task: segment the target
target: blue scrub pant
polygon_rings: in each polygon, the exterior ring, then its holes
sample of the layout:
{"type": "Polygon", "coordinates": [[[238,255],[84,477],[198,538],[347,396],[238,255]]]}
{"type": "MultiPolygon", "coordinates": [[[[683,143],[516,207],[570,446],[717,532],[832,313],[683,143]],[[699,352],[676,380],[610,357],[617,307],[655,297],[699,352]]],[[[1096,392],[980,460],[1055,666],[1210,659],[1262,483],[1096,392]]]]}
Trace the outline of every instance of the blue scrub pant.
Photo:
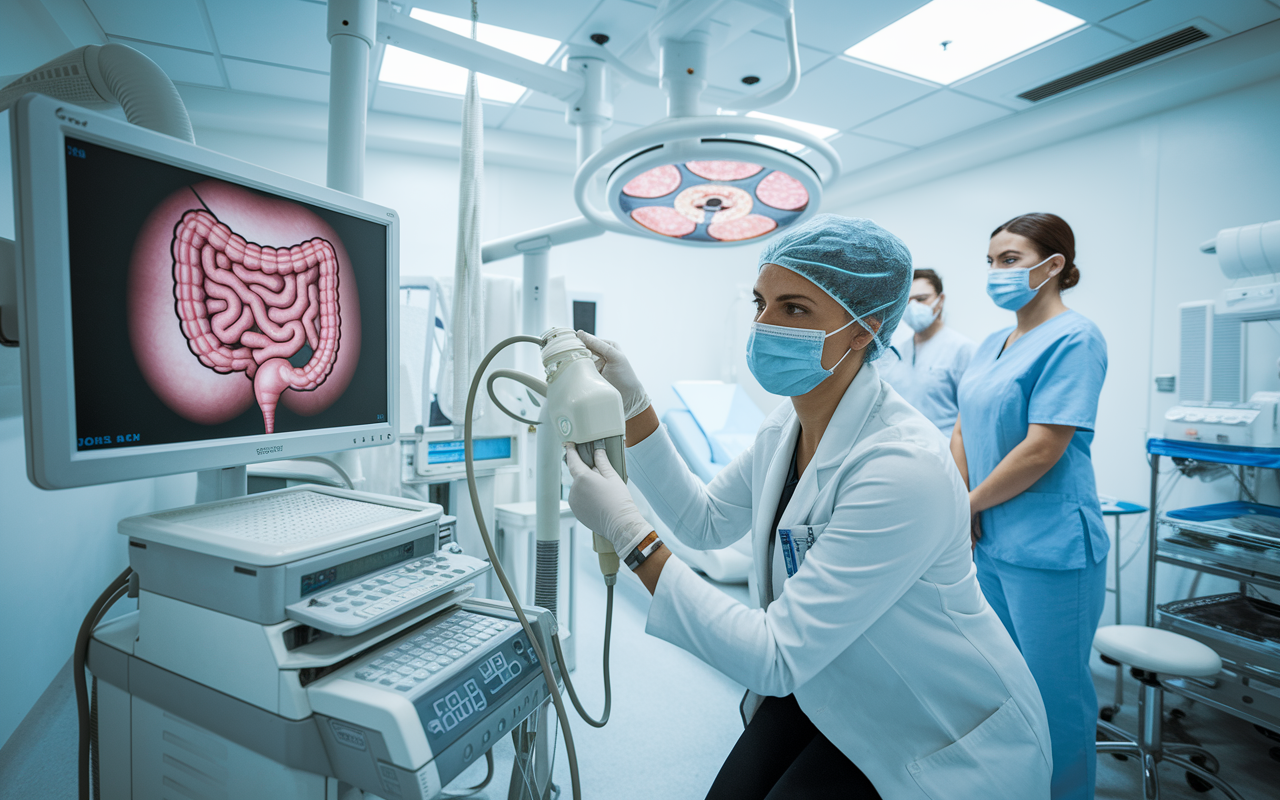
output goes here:
{"type": "Polygon", "coordinates": [[[984,593],[1022,653],[1040,689],[1047,712],[1052,747],[1053,769],[1051,792],[1052,800],[1093,800],[1096,768],[1096,728],[1098,701],[1089,666],[1092,642],[1104,605],[1107,560],[1093,565],[1091,552],[1086,554],[1090,565],[1082,569],[1050,570],[1021,567],[986,556],[980,544],[974,552],[978,580],[984,593]]]}

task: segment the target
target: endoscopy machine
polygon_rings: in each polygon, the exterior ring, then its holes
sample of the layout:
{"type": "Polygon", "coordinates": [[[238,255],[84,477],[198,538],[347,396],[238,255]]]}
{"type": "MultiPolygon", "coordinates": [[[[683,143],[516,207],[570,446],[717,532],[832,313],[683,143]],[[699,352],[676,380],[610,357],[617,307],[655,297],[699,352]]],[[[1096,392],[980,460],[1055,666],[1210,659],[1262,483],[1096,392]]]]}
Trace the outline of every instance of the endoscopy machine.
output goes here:
{"type": "MultiPolygon", "coordinates": [[[[89,648],[89,664],[98,682],[99,781],[105,797],[162,798],[185,786],[221,789],[227,796],[324,797],[325,775],[385,798],[430,798],[541,705],[549,693],[536,654],[509,605],[468,597],[489,563],[462,554],[455,544],[438,550],[439,505],[325,487],[293,488],[128,518],[120,522],[137,580],[139,612],[99,626],[89,648]]],[[[545,611],[529,607],[525,612],[549,654],[555,619],[545,611]]]]}

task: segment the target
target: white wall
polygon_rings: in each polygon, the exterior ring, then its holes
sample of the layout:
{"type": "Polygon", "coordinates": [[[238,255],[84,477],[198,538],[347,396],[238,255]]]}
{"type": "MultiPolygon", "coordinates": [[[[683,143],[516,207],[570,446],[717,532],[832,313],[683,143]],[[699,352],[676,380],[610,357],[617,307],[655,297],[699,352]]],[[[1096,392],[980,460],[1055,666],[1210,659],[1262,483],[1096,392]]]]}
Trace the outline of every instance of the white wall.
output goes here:
{"type": "MultiPolygon", "coordinates": [[[[1280,149],[1275,132],[1280,124],[1280,81],[1272,80],[1127,124],[831,211],[872,218],[905,239],[919,267],[935,267],[945,279],[948,324],[977,340],[1014,323],[1014,315],[996,308],[985,295],[986,246],[991,231],[1006,219],[1030,211],[1050,211],[1068,220],[1076,234],[1081,283],[1065,295],[1066,303],[1098,323],[1109,344],[1109,369],[1101,400],[1093,453],[1099,492],[1147,506],[1149,473],[1143,444],[1148,431],[1160,435],[1163,415],[1177,395],[1156,393],[1152,376],[1178,372],[1177,304],[1214,297],[1228,285],[1212,257],[1201,254],[1197,246],[1223,228],[1280,218],[1280,149]]],[[[1273,365],[1280,354],[1280,334],[1265,325],[1251,325],[1252,360],[1272,365],[1251,378],[1251,389],[1280,388],[1273,365]]],[[[1235,483],[1226,479],[1208,485],[1184,478],[1171,496],[1169,508],[1236,498],[1235,483]]],[[[1140,555],[1123,576],[1125,621],[1140,622],[1145,592],[1145,563],[1140,555]]],[[[1161,568],[1161,602],[1185,590],[1189,576],[1161,568]]],[[[1133,535],[1126,531],[1125,557],[1138,545],[1139,523],[1130,517],[1133,535]]]]}

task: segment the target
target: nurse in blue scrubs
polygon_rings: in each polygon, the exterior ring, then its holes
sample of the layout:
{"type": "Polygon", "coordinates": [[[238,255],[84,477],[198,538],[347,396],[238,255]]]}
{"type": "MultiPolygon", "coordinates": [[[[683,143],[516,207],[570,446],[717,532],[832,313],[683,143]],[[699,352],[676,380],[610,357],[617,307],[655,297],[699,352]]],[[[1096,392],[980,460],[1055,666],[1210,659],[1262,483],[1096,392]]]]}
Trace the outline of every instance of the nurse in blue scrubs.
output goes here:
{"type": "Polygon", "coordinates": [[[991,235],[987,292],[999,307],[1016,312],[1017,324],[991,335],[979,346],[958,388],[959,416],[951,438],[951,451],[969,486],[978,579],[985,594],[1023,654],[1039,686],[1048,713],[1053,759],[1053,800],[1090,800],[1094,796],[1097,699],[1088,664],[1091,644],[1103,607],[1108,542],[1098,499],[1090,450],[1100,393],[1107,367],[1106,343],[1095,323],[1064,305],[1060,294],[1078,283],[1073,231],[1065,221],[1051,213],[1030,213],[1008,221],[991,235]]]}

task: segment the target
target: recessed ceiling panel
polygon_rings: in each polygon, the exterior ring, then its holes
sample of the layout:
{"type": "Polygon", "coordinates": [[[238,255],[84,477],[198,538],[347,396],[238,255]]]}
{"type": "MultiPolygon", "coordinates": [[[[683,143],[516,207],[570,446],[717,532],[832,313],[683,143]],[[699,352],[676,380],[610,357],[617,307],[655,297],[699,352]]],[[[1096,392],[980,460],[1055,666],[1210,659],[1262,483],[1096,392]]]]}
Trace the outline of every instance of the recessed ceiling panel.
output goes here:
{"type": "Polygon", "coordinates": [[[803,76],[799,87],[789,100],[761,109],[768,113],[845,130],[906,104],[935,90],[935,85],[886,72],[876,68],[859,64],[838,56],[803,76]]]}
{"type": "Polygon", "coordinates": [[[591,34],[601,33],[610,37],[606,45],[611,52],[618,55],[624,54],[636,43],[647,38],[647,30],[655,15],[653,8],[625,0],[604,0],[581,23],[568,41],[574,44],[595,45],[590,38],[591,34]]]}
{"type": "Polygon", "coordinates": [[[942,90],[857,128],[857,133],[913,147],[919,147],[1012,113],[1008,109],[983,101],[967,97],[948,90],[942,90]]]}
{"type": "Polygon", "coordinates": [[[1031,104],[1016,97],[1019,92],[1090,65],[1132,45],[1129,40],[1097,27],[1089,26],[1023,56],[956,84],[952,88],[966,94],[1020,108],[1031,104]]]}
{"type": "Polygon", "coordinates": [[[331,49],[327,38],[327,11],[324,5],[303,0],[209,0],[208,8],[221,55],[325,72],[329,70],[331,49]]]}
{"type": "Polygon", "coordinates": [[[1042,0],[1049,5],[1090,22],[1096,22],[1134,6],[1142,0],[1042,0]]]}
{"type": "MultiPolygon", "coordinates": [[[[789,57],[786,42],[756,33],[749,32],[723,49],[710,55],[708,68],[710,84],[745,94],[755,93],[778,84],[787,76],[789,57]],[[743,84],[742,77],[753,76],[759,79],[754,85],[743,84]]],[[[800,49],[802,84],[804,75],[832,57],[831,55],[802,45],[800,49]]]]}
{"type": "Polygon", "coordinates": [[[903,153],[911,149],[906,146],[878,140],[846,132],[830,142],[841,157],[843,174],[847,174],[903,153]]]}
{"type": "Polygon", "coordinates": [[[1219,2],[1207,3],[1202,0],[1148,0],[1148,2],[1105,20],[1103,26],[1136,40],[1142,40],[1173,31],[1197,17],[1201,17],[1232,33],[1238,33],[1280,18],[1280,8],[1263,0],[1219,0],[1219,2]]]}
{"type": "Polygon", "coordinates": [[[175,82],[224,87],[223,81],[214,57],[210,54],[111,37],[112,41],[132,47],[145,55],[153,61],[175,82]]]}
{"type": "MultiPolygon", "coordinates": [[[[799,40],[809,47],[837,54],[924,5],[929,0],[876,0],[872,2],[852,2],[848,0],[803,0],[796,3],[796,21],[799,40]]],[[[779,30],[778,23],[771,21],[756,27],[757,31],[776,36],[779,30]]]]}
{"type": "Polygon", "coordinates": [[[203,17],[195,0],[102,0],[84,0],[99,24],[107,34],[197,50],[212,51],[203,17]]]}
{"type": "Polygon", "coordinates": [[[232,90],[243,91],[327,103],[329,87],[328,75],[313,72],[228,58],[222,59],[232,90]]]}
{"type": "Polygon", "coordinates": [[[520,108],[511,111],[501,125],[500,129],[538,135],[551,138],[576,140],[576,130],[566,122],[563,114],[531,108],[520,108]]]}

